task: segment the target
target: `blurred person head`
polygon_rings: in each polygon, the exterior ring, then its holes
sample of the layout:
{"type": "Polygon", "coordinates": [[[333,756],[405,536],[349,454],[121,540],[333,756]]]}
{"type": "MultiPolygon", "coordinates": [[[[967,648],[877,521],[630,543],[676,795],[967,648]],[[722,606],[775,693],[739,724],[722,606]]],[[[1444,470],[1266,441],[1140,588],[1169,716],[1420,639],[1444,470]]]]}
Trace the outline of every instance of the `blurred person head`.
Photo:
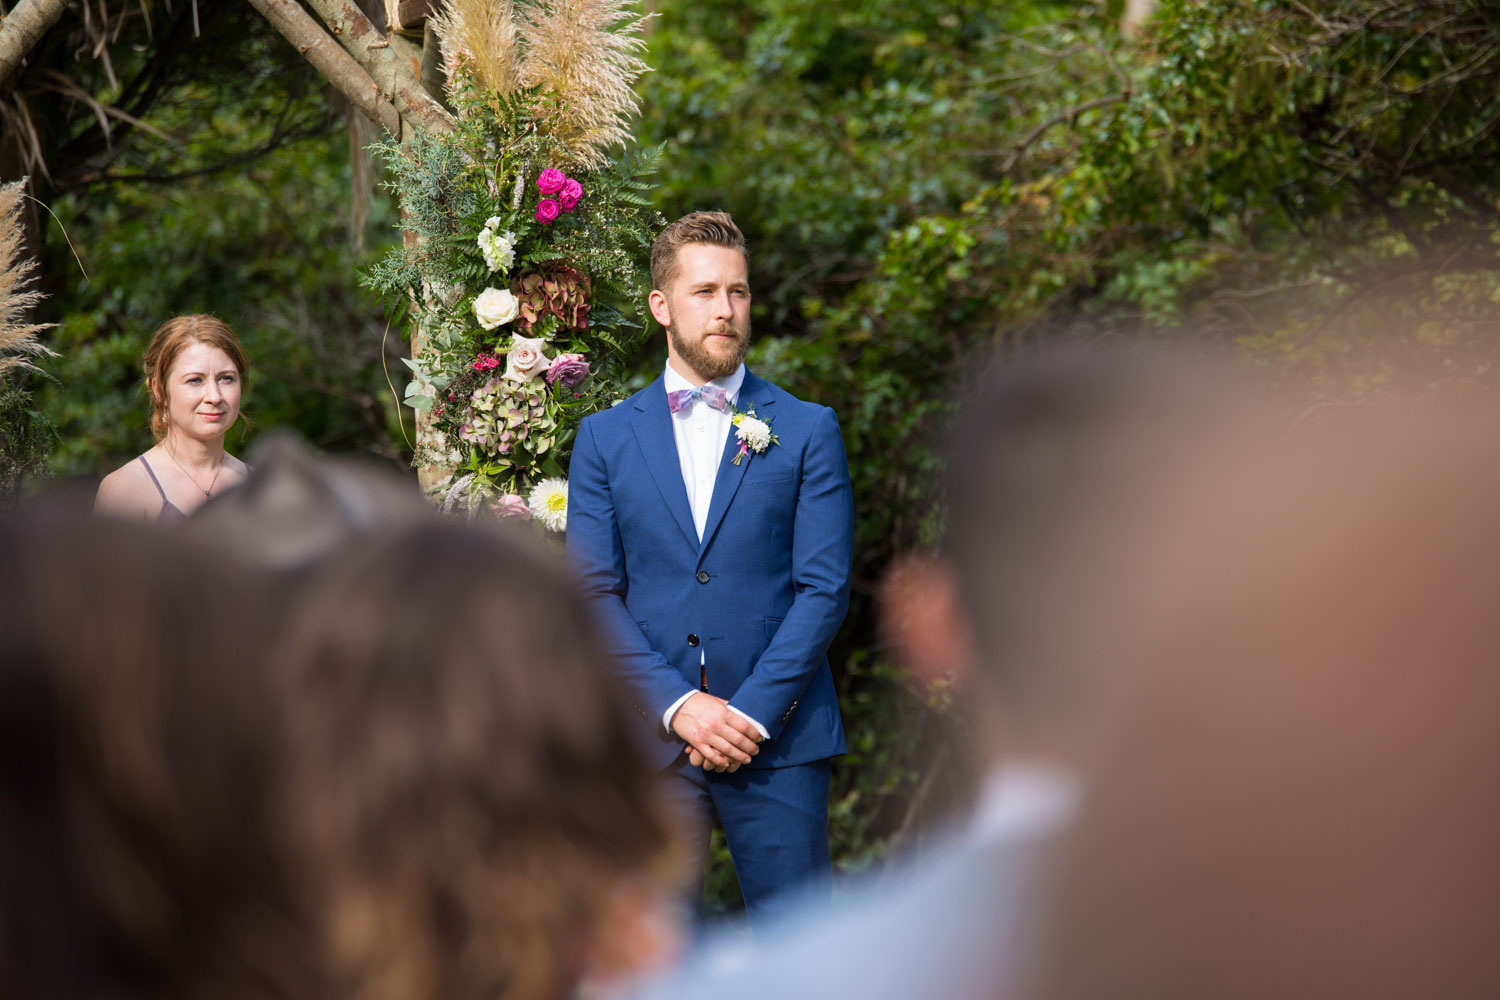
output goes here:
{"type": "Polygon", "coordinates": [[[280,574],[282,585],[329,553],[359,538],[372,538],[412,524],[435,520],[433,507],[422,497],[413,478],[400,476],[391,469],[371,459],[317,455],[295,435],[283,431],[263,435],[247,459],[251,470],[237,487],[205,504],[183,529],[206,543],[222,546],[248,562],[280,574]]]}
{"type": "Polygon", "coordinates": [[[1111,652],[1141,678],[1131,709],[1100,754],[1058,910],[1045,998],[1494,997],[1500,989],[1493,930],[1500,922],[1500,804],[1489,790],[1500,767],[1500,677],[1495,607],[1500,590],[1500,535],[1493,509],[1500,492],[1500,425],[1492,407],[1331,420],[1265,450],[1203,493],[1155,568],[1149,600],[1135,602],[1136,635],[1111,652]]]}
{"type": "Polygon", "coordinates": [[[227,554],[133,525],[29,509],[0,524],[0,804],[0,973],[5,995],[17,1000],[326,997],[307,923],[298,917],[283,859],[267,824],[276,729],[254,644],[265,627],[259,589],[251,573],[227,554]]]}
{"type": "Polygon", "coordinates": [[[1107,345],[1051,347],[1006,363],[989,374],[955,423],[948,455],[946,539],[937,556],[906,561],[892,577],[885,604],[887,623],[905,658],[921,677],[953,674],[971,695],[963,700],[985,745],[976,749],[984,762],[1014,755],[1069,759],[1127,679],[1111,656],[1098,656],[1096,638],[1115,627],[1115,611],[1152,561],[1152,530],[1170,522],[1182,479],[1207,475],[1261,425],[1256,393],[1243,377],[1216,363],[1150,347],[1107,345]]]}
{"type": "Polygon", "coordinates": [[[208,313],[176,316],[157,328],[143,356],[143,369],[152,405],[151,428],[156,441],[161,441],[174,431],[192,436],[215,435],[221,437],[239,416],[242,394],[248,383],[249,365],[245,351],[230,326],[208,313]]]}
{"type": "Polygon", "coordinates": [[[623,977],[660,957],[668,932],[659,905],[673,847],[667,809],[650,761],[636,744],[630,706],[562,566],[528,535],[438,522],[349,546],[328,556],[300,596],[277,660],[296,763],[284,815],[307,846],[310,871],[321,882],[333,969],[362,1000],[567,997],[583,982],[623,977]]]}

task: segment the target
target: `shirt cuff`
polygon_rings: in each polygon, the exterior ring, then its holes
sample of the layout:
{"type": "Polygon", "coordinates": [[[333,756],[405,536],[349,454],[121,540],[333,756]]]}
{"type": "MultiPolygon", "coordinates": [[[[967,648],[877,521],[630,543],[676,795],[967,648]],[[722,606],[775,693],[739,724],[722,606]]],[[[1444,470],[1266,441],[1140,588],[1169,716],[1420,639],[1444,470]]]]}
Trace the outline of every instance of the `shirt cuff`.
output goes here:
{"type": "Polygon", "coordinates": [[[671,723],[675,713],[696,691],[690,690],[672,703],[662,716],[662,725],[666,732],[676,737],[675,731],[672,728],[671,723]]]}
{"type": "Polygon", "coordinates": [[[753,724],[761,736],[762,740],[770,740],[770,735],[767,729],[758,720],[730,704],[727,708],[749,721],[753,724]]]}

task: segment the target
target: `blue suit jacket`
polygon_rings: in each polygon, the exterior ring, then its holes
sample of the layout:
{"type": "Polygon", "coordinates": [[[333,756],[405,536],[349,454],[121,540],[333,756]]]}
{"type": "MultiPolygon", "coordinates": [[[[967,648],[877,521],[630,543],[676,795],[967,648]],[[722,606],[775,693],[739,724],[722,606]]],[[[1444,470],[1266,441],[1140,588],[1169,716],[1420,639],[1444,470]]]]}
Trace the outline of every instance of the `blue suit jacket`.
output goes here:
{"type": "Polygon", "coordinates": [[[842,726],[826,651],[847,610],[852,541],[852,494],[843,445],[833,410],[799,400],[747,371],[736,406],[770,422],[779,442],[732,465],[739,444],[731,431],[721,458],[701,545],[695,532],[661,378],[619,405],[583,420],[576,439],[570,469],[567,547],[570,562],[616,651],[618,665],[633,688],[662,767],[682,753],[682,743],[661,729],[661,714],[687,691],[699,689],[701,652],[706,663],[708,690],[762,723],[771,734],[750,766],[762,768],[805,763],[845,753],[842,726]]]}

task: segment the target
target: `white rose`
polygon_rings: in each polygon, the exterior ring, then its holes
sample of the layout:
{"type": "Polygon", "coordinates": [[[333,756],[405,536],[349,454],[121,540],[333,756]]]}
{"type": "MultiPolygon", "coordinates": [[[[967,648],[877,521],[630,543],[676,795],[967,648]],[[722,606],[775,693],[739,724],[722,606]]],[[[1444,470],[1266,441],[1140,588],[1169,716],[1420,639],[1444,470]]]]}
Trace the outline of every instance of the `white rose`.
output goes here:
{"type": "Polygon", "coordinates": [[[526,382],[545,372],[550,364],[550,359],[542,352],[546,341],[518,336],[513,338],[512,346],[507,355],[506,370],[503,377],[512,381],[526,382]]]}
{"type": "Polygon", "coordinates": [[[738,440],[742,441],[753,451],[757,453],[763,452],[770,445],[771,433],[770,426],[760,419],[745,415],[738,423],[736,433],[738,440]]]}
{"type": "Polygon", "coordinates": [[[515,319],[519,313],[519,303],[515,296],[507,289],[486,288],[474,301],[473,310],[480,326],[487,330],[492,330],[515,319]]]}

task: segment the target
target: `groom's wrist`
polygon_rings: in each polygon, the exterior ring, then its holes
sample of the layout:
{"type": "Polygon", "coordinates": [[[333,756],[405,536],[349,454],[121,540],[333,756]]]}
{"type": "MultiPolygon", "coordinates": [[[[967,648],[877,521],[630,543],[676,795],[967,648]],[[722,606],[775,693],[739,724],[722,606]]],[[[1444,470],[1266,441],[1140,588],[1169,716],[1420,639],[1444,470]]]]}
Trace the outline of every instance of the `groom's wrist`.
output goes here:
{"type": "Polygon", "coordinates": [[[760,735],[762,740],[770,740],[770,735],[766,727],[759,722],[756,718],[743,711],[732,704],[727,704],[729,709],[748,721],[752,724],[760,735]]]}
{"type": "Polygon", "coordinates": [[[696,692],[689,690],[670,705],[664,713],[661,718],[663,728],[669,735],[676,736],[672,723],[677,712],[688,699],[696,692]]]}

